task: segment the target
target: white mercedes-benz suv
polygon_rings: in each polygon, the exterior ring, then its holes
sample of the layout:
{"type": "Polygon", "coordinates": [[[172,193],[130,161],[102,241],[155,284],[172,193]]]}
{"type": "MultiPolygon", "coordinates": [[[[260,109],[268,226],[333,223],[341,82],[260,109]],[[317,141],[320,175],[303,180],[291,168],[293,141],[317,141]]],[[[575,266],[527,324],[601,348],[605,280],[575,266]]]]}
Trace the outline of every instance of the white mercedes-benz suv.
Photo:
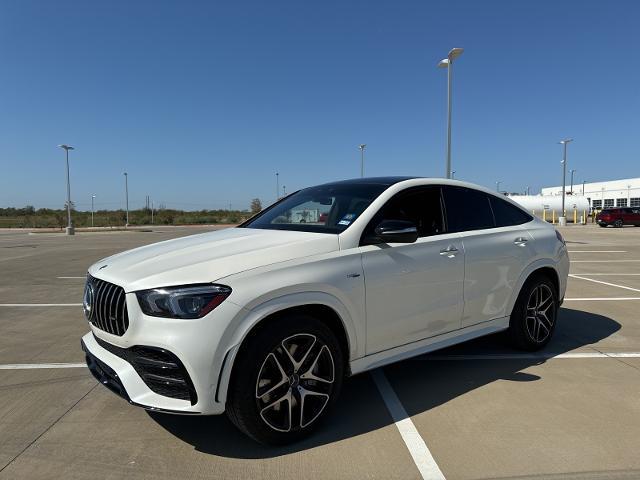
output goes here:
{"type": "Polygon", "coordinates": [[[91,330],[81,341],[90,370],[101,383],[133,404],[152,410],[182,414],[226,414],[244,433],[263,443],[289,443],[311,432],[334,403],[347,376],[505,329],[514,346],[531,351],[545,346],[553,334],[558,309],[564,297],[569,266],[566,244],[554,227],[528,213],[506,197],[465,182],[429,178],[391,177],[342,181],[304,189],[287,196],[238,227],[156,243],[105,258],[89,268],[83,305],[91,330]]]}

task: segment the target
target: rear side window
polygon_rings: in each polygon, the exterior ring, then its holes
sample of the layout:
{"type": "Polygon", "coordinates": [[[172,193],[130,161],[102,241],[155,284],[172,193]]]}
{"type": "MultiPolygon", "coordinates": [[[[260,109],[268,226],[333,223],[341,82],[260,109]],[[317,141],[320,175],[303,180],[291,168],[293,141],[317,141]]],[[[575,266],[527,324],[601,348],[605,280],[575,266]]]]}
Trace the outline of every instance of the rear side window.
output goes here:
{"type": "Polygon", "coordinates": [[[483,192],[462,187],[454,187],[446,186],[443,189],[447,221],[447,230],[450,232],[458,232],[491,228],[495,227],[493,215],[489,201],[488,195],[483,192]]]}
{"type": "Polygon", "coordinates": [[[532,220],[531,216],[517,207],[501,199],[491,195],[489,195],[489,199],[494,215],[496,226],[499,227],[519,225],[526,223],[532,220]]]}

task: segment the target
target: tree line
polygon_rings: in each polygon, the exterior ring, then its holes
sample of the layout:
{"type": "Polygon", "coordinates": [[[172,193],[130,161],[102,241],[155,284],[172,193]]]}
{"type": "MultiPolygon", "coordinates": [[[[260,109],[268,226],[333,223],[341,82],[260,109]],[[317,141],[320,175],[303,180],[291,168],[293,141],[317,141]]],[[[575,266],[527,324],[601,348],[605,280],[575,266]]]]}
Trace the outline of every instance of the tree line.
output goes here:
{"type": "MultiPolygon", "coordinates": [[[[129,225],[148,225],[152,224],[165,225],[210,224],[235,224],[240,223],[262,210],[262,204],[258,198],[252,200],[250,210],[223,210],[223,209],[191,211],[164,208],[152,210],[148,208],[129,210],[129,225]]],[[[0,208],[0,228],[36,228],[45,227],[63,229],[67,224],[67,213],[66,208],[59,209],[41,208],[37,209],[30,205],[20,208],[11,207],[5,208],[0,208]]],[[[98,227],[108,227],[115,228],[124,226],[127,218],[126,211],[122,209],[115,210],[96,210],[93,215],[93,226],[98,227]]],[[[76,211],[72,203],[72,220],[75,228],[92,227],[92,211],[76,211]]]]}

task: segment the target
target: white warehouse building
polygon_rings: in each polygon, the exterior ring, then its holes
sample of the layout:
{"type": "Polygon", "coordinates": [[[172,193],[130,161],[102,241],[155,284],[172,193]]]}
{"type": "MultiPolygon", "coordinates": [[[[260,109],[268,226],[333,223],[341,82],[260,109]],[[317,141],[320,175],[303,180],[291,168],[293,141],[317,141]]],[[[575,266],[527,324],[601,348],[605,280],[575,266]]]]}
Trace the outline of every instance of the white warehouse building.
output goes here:
{"type": "MultiPolygon", "coordinates": [[[[598,209],[614,207],[640,207],[640,178],[631,178],[629,179],[574,184],[573,189],[573,194],[587,197],[590,207],[594,209],[598,209]]],[[[542,195],[562,195],[562,186],[541,188],[542,195]]],[[[570,185],[567,183],[566,188],[567,195],[570,195],[570,185]]]]}

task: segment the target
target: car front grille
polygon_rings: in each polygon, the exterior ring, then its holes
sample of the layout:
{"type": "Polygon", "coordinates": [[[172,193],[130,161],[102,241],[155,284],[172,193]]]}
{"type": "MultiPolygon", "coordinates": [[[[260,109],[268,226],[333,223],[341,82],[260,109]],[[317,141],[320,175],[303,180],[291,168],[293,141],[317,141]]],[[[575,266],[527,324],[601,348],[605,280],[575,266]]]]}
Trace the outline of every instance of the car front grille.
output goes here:
{"type": "MultiPolygon", "coordinates": [[[[128,330],[129,322],[126,300],[126,295],[123,288],[119,286],[96,278],[89,275],[87,277],[87,288],[93,288],[90,310],[85,309],[89,322],[101,330],[114,335],[121,336],[128,330]]],[[[85,292],[85,302],[87,296],[85,292]]]]}
{"type": "Polygon", "coordinates": [[[193,406],[197,401],[197,395],[191,379],[184,366],[177,356],[166,350],[158,347],[142,346],[134,346],[127,348],[119,347],[94,336],[97,342],[101,347],[131,364],[136,372],[153,392],[167,397],[190,401],[193,406]]]}

